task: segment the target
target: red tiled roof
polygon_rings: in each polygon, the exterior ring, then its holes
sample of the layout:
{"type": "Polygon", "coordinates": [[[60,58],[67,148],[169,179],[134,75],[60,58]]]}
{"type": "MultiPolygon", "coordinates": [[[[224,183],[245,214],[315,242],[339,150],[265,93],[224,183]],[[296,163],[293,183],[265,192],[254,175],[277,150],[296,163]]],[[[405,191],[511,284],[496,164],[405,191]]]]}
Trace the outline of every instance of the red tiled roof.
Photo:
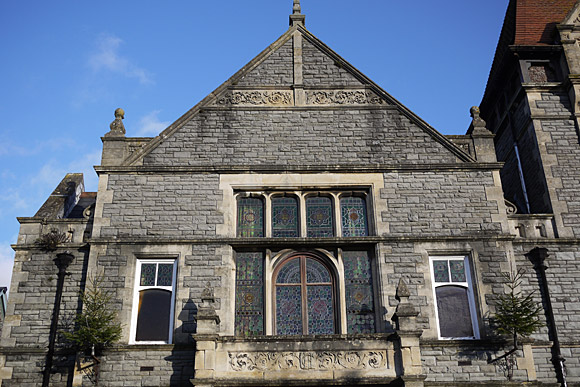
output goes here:
{"type": "Polygon", "coordinates": [[[516,15],[516,31],[514,45],[531,45],[554,44],[555,33],[557,24],[561,23],[576,2],[576,0],[517,0],[516,15]]]}

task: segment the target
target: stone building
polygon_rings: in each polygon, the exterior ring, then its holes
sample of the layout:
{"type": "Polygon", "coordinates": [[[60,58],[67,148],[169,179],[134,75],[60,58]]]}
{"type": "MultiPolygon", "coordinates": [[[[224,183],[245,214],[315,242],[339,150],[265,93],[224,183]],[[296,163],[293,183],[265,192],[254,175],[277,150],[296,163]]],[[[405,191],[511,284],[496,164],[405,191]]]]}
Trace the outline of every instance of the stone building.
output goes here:
{"type": "Polygon", "coordinates": [[[578,117],[580,85],[580,6],[571,0],[511,0],[480,110],[472,107],[472,123],[465,136],[443,136],[307,31],[299,0],[295,0],[289,30],[216,90],[154,138],[126,138],[121,108],[104,138],[97,193],[84,192],[82,174],[68,174],[33,218],[21,218],[8,308],[0,344],[0,382],[2,386],[83,385],[126,386],[403,385],[407,386],[512,385],[572,385],[580,385],[580,251],[580,186],[578,117]],[[92,363],[70,351],[58,333],[83,306],[78,297],[90,277],[104,275],[103,289],[109,292],[123,328],[122,340],[92,363]],[[511,347],[489,326],[495,299],[506,291],[504,273],[525,269],[521,290],[542,306],[543,329],[521,344],[514,356],[513,382],[507,382],[505,360],[494,361],[511,347]],[[35,241],[51,232],[65,237],[53,252],[44,252],[35,241]]]}

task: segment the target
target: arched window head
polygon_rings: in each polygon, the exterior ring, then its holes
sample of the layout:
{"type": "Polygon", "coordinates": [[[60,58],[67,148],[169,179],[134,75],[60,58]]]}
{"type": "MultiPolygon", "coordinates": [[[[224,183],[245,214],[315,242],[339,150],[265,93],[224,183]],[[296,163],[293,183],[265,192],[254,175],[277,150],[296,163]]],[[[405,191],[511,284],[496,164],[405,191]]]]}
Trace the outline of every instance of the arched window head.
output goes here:
{"type": "Polygon", "coordinates": [[[300,254],[286,260],[277,270],[275,276],[275,331],[277,335],[333,334],[336,330],[334,283],[332,274],[328,267],[317,258],[309,254],[300,254]]]}

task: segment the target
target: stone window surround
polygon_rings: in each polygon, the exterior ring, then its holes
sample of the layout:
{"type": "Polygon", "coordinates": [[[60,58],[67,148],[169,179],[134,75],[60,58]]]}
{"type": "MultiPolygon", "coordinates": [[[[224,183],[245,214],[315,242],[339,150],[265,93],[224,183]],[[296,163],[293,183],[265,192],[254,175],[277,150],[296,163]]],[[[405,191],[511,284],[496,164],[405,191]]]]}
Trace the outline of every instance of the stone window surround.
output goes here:
{"type": "MultiPolygon", "coordinates": [[[[336,297],[335,301],[336,331],[337,334],[347,334],[346,292],[345,273],[342,251],[347,249],[337,248],[335,252],[320,248],[316,248],[307,250],[285,249],[275,252],[265,248],[264,260],[264,312],[265,335],[270,336],[275,334],[274,320],[275,312],[274,291],[275,293],[275,280],[274,276],[280,266],[284,264],[289,257],[306,253],[310,253],[315,255],[329,267],[334,278],[334,289],[336,297]]],[[[357,249],[349,249],[347,250],[368,251],[373,281],[373,296],[375,311],[375,331],[380,332],[379,317],[377,314],[380,308],[376,306],[379,299],[378,288],[376,280],[377,276],[376,260],[374,256],[374,251],[362,247],[357,249]]]]}
{"type": "Polygon", "coordinates": [[[439,340],[475,340],[480,338],[477,309],[475,299],[472,268],[473,266],[469,255],[429,255],[429,266],[431,281],[433,304],[435,319],[435,323],[437,334],[439,340]],[[439,314],[437,304],[436,288],[450,285],[460,286],[468,289],[468,298],[474,337],[442,337],[440,333],[439,314]],[[466,282],[435,282],[435,277],[433,263],[436,260],[463,260],[465,267],[466,282]]]}
{"type": "MultiPolygon", "coordinates": [[[[373,223],[369,220],[373,219],[372,207],[369,202],[368,197],[368,190],[362,189],[345,188],[345,189],[335,188],[337,189],[319,190],[314,189],[310,190],[305,189],[299,190],[253,190],[234,192],[236,203],[239,198],[250,197],[261,198],[264,204],[264,236],[268,238],[272,237],[272,199],[276,197],[293,197],[297,199],[299,219],[298,231],[300,237],[307,237],[307,227],[306,202],[307,198],[320,196],[330,198],[332,202],[334,236],[342,236],[343,233],[342,228],[341,209],[340,202],[342,198],[349,197],[359,197],[365,199],[366,211],[366,219],[368,235],[373,235],[373,223]]],[[[236,230],[237,228],[238,220],[236,219],[236,230]]]]}
{"type": "Polygon", "coordinates": [[[133,299],[131,317],[129,344],[171,344],[173,340],[175,309],[176,280],[177,278],[177,256],[169,256],[159,255],[158,257],[154,256],[141,257],[137,257],[135,268],[135,277],[133,293],[133,299]],[[168,341],[136,341],[136,332],[138,315],[139,295],[140,291],[146,290],[149,289],[156,289],[171,290],[171,299],[169,323],[169,332],[168,341]],[[141,270],[142,264],[146,264],[148,263],[160,263],[171,264],[173,265],[172,286],[141,286],[140,283],[141,270]]]}

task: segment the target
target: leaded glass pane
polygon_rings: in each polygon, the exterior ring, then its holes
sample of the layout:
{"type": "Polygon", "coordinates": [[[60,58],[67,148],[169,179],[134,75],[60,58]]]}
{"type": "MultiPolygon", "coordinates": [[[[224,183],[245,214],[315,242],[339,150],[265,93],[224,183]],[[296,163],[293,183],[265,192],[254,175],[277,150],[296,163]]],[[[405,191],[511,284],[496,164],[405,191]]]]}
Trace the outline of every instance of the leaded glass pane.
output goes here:
{"type": "Polygon", "coordinates": [[[272,237],[298,237],[298,204],[296,199],[292,197],[280,197],[272,199],[272,237]]]}
{"type": "Polygon", "coordinates": [[[300,267],[300,259],[293,259],[284,265],[280,270],[278,274],[276,282],[280,284],[295,284],[301,282],[300,267]]]}
{"type": "Polygon", "coordinates": [[[152,263],[153,264],[142,264],[141,267],[141,271],[140,286],[155,286],[156,264],[152,263]]]}
{"type": "Polygon", "coordinates": [[[235,328],[236,335],[251,336],[264,334],[263,299],[263,257],[261,252],[238,252],[236,255],[236,296],[235,301],[236,305],[235,328]]]}
{"type": "Polygon", "coordinates": [[[263,207],[263,203],[261,199],[257,198],[242,198],[238,200],[238,236],[243,237],[264,237],[263,207]]]}
{"type": "Polygon", "coordinates": [[[342,233],[344,237],[361,236],[368,236],[367,217],[365,199],[358,197],[345,197],[340,200],[342,225],[342,233]]]}
{"type": "Polygon", "coordinates": [[[460,286],[440,286],[435,289],[437,301],[438,316],[440,328],[440,333],[441,337],[474,337],[471,315],[468,298],[468,289],[460,286]]]}
{"type": "Polygon", "coordinates": [[[307,237],[330,237],[334,235],[333,230],[332,204],[330,198],[324,197],[312,197],[307,199],[306,203],[307,229],[307,237]]]}
{"type": "Polygon", "coordinates": [[[450,260],[449,263],[450,264],[451,280],[453,282],[466,282],[465,269],[464,265],[464,261],[454,260],[450,260]]]}
{"type": "Polygon", "coordinates": [[[449,276],[448,261],[446,260],[434,260],[433,263],[433,268],[434,272],[435,282],[450,282],[449,280],[449,276]]]}
{"type": "Polygon", "coordinates": [[[334,334],[334,317],[333,306],[332,287],[329,285],[311,285],[307,287],[307,299],[308,321],[308,334],[334,334]]]}
{"type": "Polygon", "coordinates": [[[302,313],[301,286],[276,286],[276,333],[279,335],[300,335],[303,333],[302,320],[302,313]]]}
{"type": "Polygon", "coordinates": [[[157,282],[157,286],[172,286],[173,266],[173,264],[159,264],[158,267],[157,282]]]}
{"type": "Polygon", "coordinates": [[[369,255],[367,251],[343,251],[343,257],[345,272],[346,299],[347,315],[347,328],[349,334],[360,333],[375,333],[375,322],[374,299],[372,284],[372,273],[369,255]]]}
{"type": "Polygon", "coordinates": [[[315,260],[311,259],[306,259],[306,269],[307,283],[328,283],[331,281],[330,274],[327,268],[321,263],[315,260]]]}

